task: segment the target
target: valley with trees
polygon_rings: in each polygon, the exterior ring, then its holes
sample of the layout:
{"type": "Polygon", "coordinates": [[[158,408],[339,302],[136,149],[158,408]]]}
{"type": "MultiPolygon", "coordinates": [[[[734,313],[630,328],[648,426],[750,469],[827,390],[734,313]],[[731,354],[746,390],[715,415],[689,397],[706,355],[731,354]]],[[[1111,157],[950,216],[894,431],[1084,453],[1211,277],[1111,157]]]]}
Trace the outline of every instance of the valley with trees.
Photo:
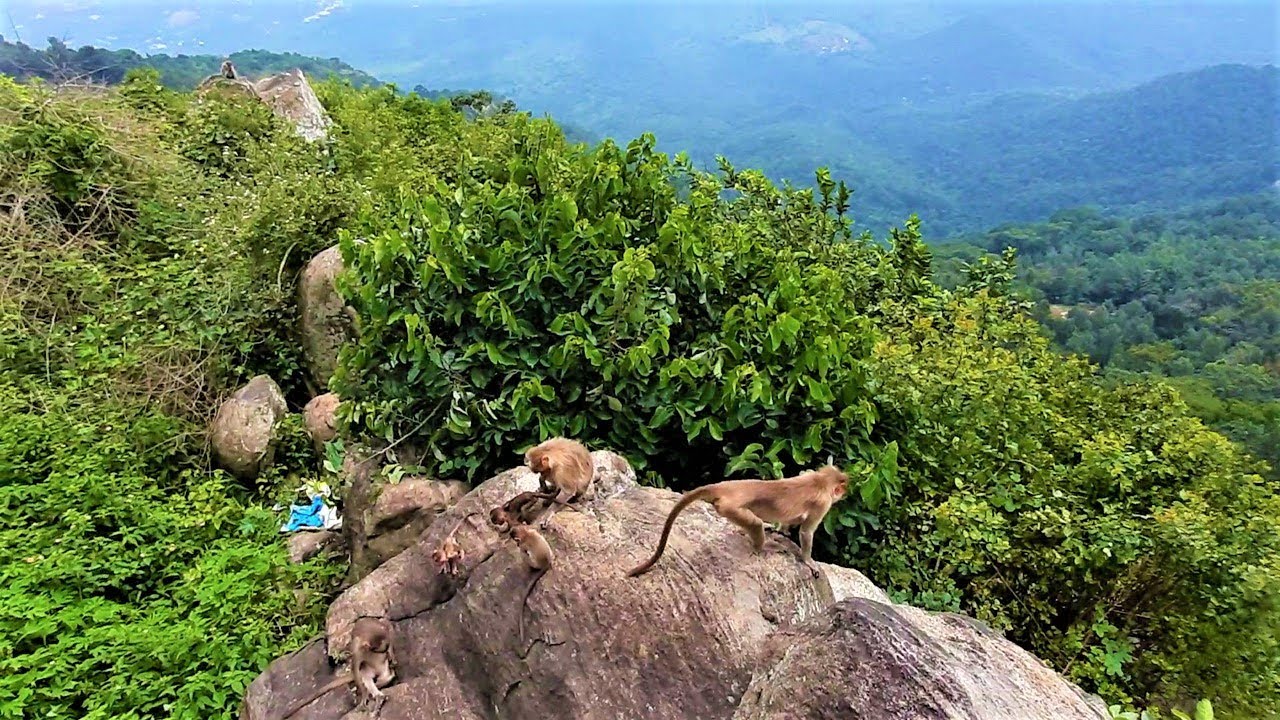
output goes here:
{"type": "MultiPolygon", "coordinates": [[[[863,13],[772,5],[765,20],[740,7],[576,9],[547,36],[548,9],[492,13],[492,2],[426,9],[387,33],[378,63],[367,36],[386,16],[338,5],[290,26],[246,6],[244,19],[175,20],[144,34],[135,8],[78,26],[117,38],[111,49],[51,37],[46,48],[0,43],[0,454],[0,718],[233,718],[271,708],[272,682],[314,682],[330,657],[313,640],[384,589],[389,568],[410,564],[371,541],[375,523],[357,505],[430,477],[458,496],[488,492],[533,444],[560,434],[616,455],[605,475],[647,487],[556,513],[547,536],[562,559],[606,529],[625,538],[587,557],[644,559],[657,527],[621,525],[654,487],[685,491],[726,478],[788,478],[833,458],[851,480],[816,534],[816,559],[860,572],[887,601],[972,617],[1082,689],[1102,698],[1093,718],[1240,720],[1280,715],[1280,134],[1280,77],[1247,31],[1232,52],[1197,41],[1240,30],[1259,4],[1242,3],[1212,16],[1178,5],[1144,20],[1114,8],[967,14],[935,4],[863,13]],[[324,138],[308,142],[275,106],[215,86],[194,90],[225,56],[154,51],[200,30],[250,77],[302,68],[329,123],[324,138]],[[343,552],[293,558],[281,524],[303,489],[324,485],[344,504],[343,552]],[[213,432],[226,407],[271,385],[270,443],[247,473],[230,466],[213,432]],[[343,323],[327,371],[316,371],[307,285],[322,257],[336,266],[331,291],[343,323]],[[325,60],[322,27],[341,17],[351,52],[325,60]],[[326,390],[334,393],[330,434],[318,436],[310,414],[326,390]],[[402,34],[413,29],[435,50],[413,54],[402,34]],[[1048,29],[1096,28],[1069,42],[1048,29]],[[634,21],[613,36],[600,19],[634,21]],[[523,41],[492,50],[523,25],[523,41]]],[[[750,544],[704,519],[681,519],[660,570],[592,588],[593,601],[631,604],[607,618],[653,654],[618,648],[657,682],[680,664],[649,625],[671,612],[662,579],[700,582],[684,532],[750,544]]],[[[396,591],[423,601],[391,619],[441,630],[487,586],[534,628],[574,602],[556,565],[526,609],[477,565],[459,582],[399,578],[396,591]]],[[[518,715],[537,683],[514,680],[504,690],[467,660],[487,713],[518,715]]],[[[704,582],[756,571],[778,583],[800,565],[777,555],[720,559],[704,582]]],[[[414,645],[386,707],[427,707],[412,685],[423,657],[414,645]]],[[[543,642],[542,656],[598,638],[611,623],[593,621],[576,636],[543,642]]],[[[545,679],[548,701],[567,717],[587,695],[545,679]]],[[[749,626],[773,628],[788,611],[753,601],[749,626]]],[[[764,706],[768,694],[737,688],[727,702],[764,706]]],[[[467,546],[467,563],[499,563],[492,547],[467,546]]],[[[841,635],[817,633],[819,647],[844,653],[841,635]]],[[[443,534],[401,521],[386,533],[443,534]]],[[[48,6],[39,23],[82,17],[48,6]]],[[[337,692],[314,717],[339,717],[337,692]]],[[[489,648],[488,628],[463,642],[489,648]]]]}

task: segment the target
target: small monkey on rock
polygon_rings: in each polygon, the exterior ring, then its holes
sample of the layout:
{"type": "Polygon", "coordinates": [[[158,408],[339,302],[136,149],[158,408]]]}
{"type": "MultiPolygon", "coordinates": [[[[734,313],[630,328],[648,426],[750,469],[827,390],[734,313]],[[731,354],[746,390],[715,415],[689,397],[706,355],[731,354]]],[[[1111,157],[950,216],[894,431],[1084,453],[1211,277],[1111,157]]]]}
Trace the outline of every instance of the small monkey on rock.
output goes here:
{"type": "Polygon", "coordinates": [[[390,684],[394,677],[394,659],[391,642],[392,626],[387,618],[361,617],[354,624],[349,645],[350,670],[324,686],[308,698],[296,704],[282,716],[280,720],[286,720],[333,689],[352,683],[358,701],[357,708],[368,709],[371,704],[376,713],[385,701],[385,695],[380,689],[390,684]]]}
{"type": "Polygon", "coordinates": [[[848,476],[831,464],[817,470],[778,480],[732,480],[710,484],[685,493],[668,515],[656,551],[650,559],[629,571],[627,577],[636,577],[649,571],[663,554],[674,522],[678,515],[692,503],[700,500],[710,503],[716,512],[748,533],[755,552],[762,552],[765,540],[765,522],[787,526],[800,525],[801,558],[815,576],[819,574],[811,559],[813,535],[832,505],[845,494],[848,476]]]}
{"type": "Polygon", "coordinates": [[[444,539],[439,547],[432,552],[432,558],[437,566],[438,574],[447,574],[451,576],[457,576],[460,570],[460,566],[464,558],[464,553],[453,532],[444,539]]]}
{"type": "Polygon", "coordinates": [[[514,496],[501,506],[492,508],[490,512],[490,521],[501,534],[509,533],[513,527],[519,524],[531,524],[537,517],[540,502],[548,502],[556,496],[556,490],[545,492],[537,492],[525,491],[514,496]]]}
{"type": "Polygon", "coordinates": [[[519,635],[522,646],[525,642],[524,619],[524,612],[528,599],[536,584],[551,566],[553,562],[553,555],[551,547],[544,537],[535,529],[526,525],[516,525],[511,530],[512,534],[523,553],[526,564],[533,573],[526,588],[519,611],[520,615],[519,626],[519,635]]]}

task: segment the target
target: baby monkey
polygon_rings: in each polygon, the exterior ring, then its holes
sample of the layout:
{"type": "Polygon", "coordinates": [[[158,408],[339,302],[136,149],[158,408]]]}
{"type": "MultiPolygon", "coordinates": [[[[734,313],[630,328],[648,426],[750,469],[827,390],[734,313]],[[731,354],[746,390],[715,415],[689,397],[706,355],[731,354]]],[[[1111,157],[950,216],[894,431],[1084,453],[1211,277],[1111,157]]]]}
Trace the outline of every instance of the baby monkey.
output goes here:
{"type": "Polygon", "coordinates": [[[519,524],[531,524],[537,517],[540,503],[551,501],[557,493],[553,490],[549,492],[537,492],[525,491],[514,496],[501,506],[490,510],[490,521],[501,534],[509,533],[513,527],[519,524]]]}
{"type": "Polygon", "coordinates": [[[693,502],[701,500],[710,503],[716,512],[747,532],[757,553],[762,551],[765,540],[765,523],[770,522],[785,526],[800,525],[801,558],[814,576],[819,574],[811,559],[814,532],[834,503],[845,494],[848,476],[831,464],[823,468],[780,480],[736,480],[713,483],[685,493],[668,515],[656,551],[650,559],[628,572],[628,577],[636,577],[649,571],[663,554],[676,517],[693,502]]]}
{"type": "Polygon", "coordinates": [[[368,709],[371,704],[373,711],[377,712],[385,701],[385,695],[380,689],[390,684],[394,677],[394,659],[391,642],[392,625],[386,618],[360,617],[354,624],[349,645],[350,669],[320,689],[308,698],[296,704],[282,716],[280,720],[285,720],[330,691],[352,682],[358,702],[357,708],[368,709]]]}
{"type": "Polygon", "coordinates": [[[524,612],[529,597],[536,584],[551,566],[553,562],[553,554],[550,545],[538,531],[527,525],[515,525],[511,532],[523,554],[526,564],[533,573],[529,581],[520,606],[519,635],[522,647],[525,642],[524,619],[524,612]]]}
{"type": "Polygon", "coordinates": [[[439,547],[432,552],[432,558],[436,565],[438,574],[446,574],[456,577],[460,571],[460,566],[464,558],[464,553],[453,532],[444,539],[439,547]]]}

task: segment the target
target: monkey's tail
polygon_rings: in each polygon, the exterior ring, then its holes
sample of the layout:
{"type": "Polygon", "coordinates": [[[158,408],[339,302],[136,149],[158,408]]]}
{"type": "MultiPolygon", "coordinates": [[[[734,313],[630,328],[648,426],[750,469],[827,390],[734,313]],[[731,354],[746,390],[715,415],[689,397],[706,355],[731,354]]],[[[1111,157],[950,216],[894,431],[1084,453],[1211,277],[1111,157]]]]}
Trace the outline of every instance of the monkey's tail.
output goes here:
{"type": "Polygon", "coordinates": [[[538,574],[530,580],[524,595],[519,611],[519,636],[522,648],[525,643],[524,617],[528,599],[537,583],[546,572],[546,569],[538,570],[538,574]]]}
{"type": "Polygon", "coordinates": [[[295,704],[281,716],[281,720],[286,720],[294,715],[308,705],[334,689],[351,682],[354,680],[354,675],[349,673],[344,673],[344,675],[333,680],[324,686],[309,697],[295,704]]]}
{"type": "Polygon", "coordinates": [[[652,557],[647,561],[629,571],[626,576],[633,578],[648,572],[664,553],[670,532],[677,517],[684,509],[694,502],[705,499],[711,492],[709,486],[704,486],[685,493],[673,508],[667,518],[657,547],[652,557]]]}

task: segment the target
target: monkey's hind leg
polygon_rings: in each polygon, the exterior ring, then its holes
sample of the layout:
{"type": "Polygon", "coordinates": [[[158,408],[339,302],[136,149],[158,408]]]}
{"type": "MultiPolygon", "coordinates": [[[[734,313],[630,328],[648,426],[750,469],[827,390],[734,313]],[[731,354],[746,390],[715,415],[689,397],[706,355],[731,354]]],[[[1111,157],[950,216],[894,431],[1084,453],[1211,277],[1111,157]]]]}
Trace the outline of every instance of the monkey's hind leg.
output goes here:
{"type": "Polygon", "coordinates": [[[746,508],[733,506],[716,507],[717,512],[744,530],[748,535],[752,543],[753,550],[757,553],[762,553],[766,537],[764,521],[746,508]]]}

